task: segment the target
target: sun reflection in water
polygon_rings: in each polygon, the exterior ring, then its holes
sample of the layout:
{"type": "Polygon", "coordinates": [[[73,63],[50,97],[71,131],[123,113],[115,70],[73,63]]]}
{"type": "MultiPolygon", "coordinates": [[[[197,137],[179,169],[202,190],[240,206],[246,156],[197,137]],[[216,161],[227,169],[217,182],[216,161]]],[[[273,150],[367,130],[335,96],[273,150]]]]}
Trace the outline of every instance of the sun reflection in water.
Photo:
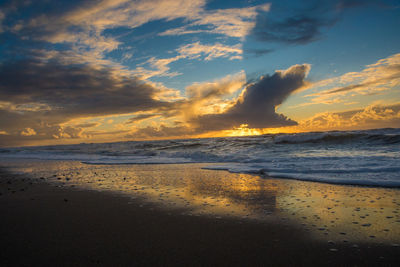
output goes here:
{"type": "Polygon", "coordinates": [[[261,178],[254,175],[229,173],[225,171],[217,171],[200,169],[211,164],[127,165],[87,165],[77,162],[42,161],[36,162],[12,163],[12,170],[28,173],[38,179],[43,179],[62,187],[75,187],[105,191],[117,192],[129,195],[133,199],[140,199],[145,203],[152,203],[168,209],[177,209],[189,216],[207,215],[218,219],[226,216],[260,221],[279,220],[284,224],[293,224],[310,233],[312,237],[340,242],[353,242],[400,243],[400,190],[336,185],[279,179],[261,178]]]}

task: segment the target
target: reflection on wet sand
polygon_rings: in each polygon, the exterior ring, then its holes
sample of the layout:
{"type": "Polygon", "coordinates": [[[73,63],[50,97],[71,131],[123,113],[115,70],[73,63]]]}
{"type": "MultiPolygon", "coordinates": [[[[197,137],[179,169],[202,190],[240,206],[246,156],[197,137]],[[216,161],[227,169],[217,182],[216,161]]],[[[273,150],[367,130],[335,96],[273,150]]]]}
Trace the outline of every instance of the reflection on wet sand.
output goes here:
{"type": "Polygon", "coordinates": [[[43,161],[37,162],[11,163],[12,170],[28,173],[38,179],[44,179],[59,186],[70,186],[126,193],[133,199],[140,198],[146,203],[151,202],[166,208],[178,208],[189,216],[209,215],[219,218],[228,216],[260,220],[281,220],[283,224],[296,224],[316,238],[326,239],[330,242],[364,242],[389,243],[395,246],[400,242],[400,190],[349,186],[343,186],[290,180],[263,178],[246,174],[234,174],[226,172],[201,169],[205,164],[155,165],[87,165],[76,162],[43,161]]]}

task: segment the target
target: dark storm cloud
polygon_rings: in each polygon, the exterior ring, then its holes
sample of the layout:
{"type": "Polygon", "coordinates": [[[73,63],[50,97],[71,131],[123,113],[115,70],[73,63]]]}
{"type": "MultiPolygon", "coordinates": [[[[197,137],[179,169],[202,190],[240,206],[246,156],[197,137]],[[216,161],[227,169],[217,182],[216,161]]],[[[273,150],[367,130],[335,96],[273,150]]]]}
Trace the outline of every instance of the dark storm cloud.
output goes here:
{"type": "Polygon", "coordinates": [[[256,24],[251,33],[257,40],[265,42],[291,44],[306,44],[317,40],[322,37],[323,30],[332,26],[340,19],[340,15],[343,10],[370,4],[380,4],[379,1],[369,0],[362,1],[360,0],[350,0],[330,1],[301,1],[302,7],[301,9],[289,11],[287,8],[281,7],[274,9],[274,4],[270,13],[260,13],[257,18],[256,24]],[[279,9],[284,10],[284,14],[279,14],[279,9]],[[277,14],[273,13],[277,10],[277,14]]]}
{"type": "Polygon", "coordinates": [[[333,24],[334,20],[320,18],[303,15],[298,15],[279,21],[271,21],[266,18],[258,18],[257,23],[253,30],[253,34],[258,40],[268,42],[279,42],[293,44],[305,44],[317,40],[321,34],[321,28],[329,26],[333,24]]]}
{"type": "Polygon", "coordinates": [[[44,62],[29,60],[25,61],[11,62],[0,65],[0,98],[16,104],[33,103],[43,103],[49,105],[53,110],[48,112],[61,112],[66,116],[82,116],[86,115],[91,116],[126,113],[163,106],[165,103],[152,99],[156,92],[155,88],[135,78],[129,78],[114,74],[111,69],[107,68],[96,69],[87,65],[64,65],[56,61],[44,62]]]}
{"type": "Polygon", "coordinates": [[[158,109],[162,110],[169,109],[171,103],[155,100],[154,97],[158,92],[156,88],[136,78],[122,76],[110,68],[94,68],[87,65],[65,65],[55,60],[48,62],[29,60],[10,62],[0,64],[0,118],[0,130],[7,132],[8,136],[2,135],[2,140],[8,140],[13,136],[21,138],[21,133],[26,132],[33,133],[28,136],[22,133],[24,139],[70,138],[81,137],[82,129],[93,125],[79,125],[75,127],[63,127],[61,124],[75,118],[119,114],[158,109]]]}
{"type": "MultiPolygon", "coordinates": [[[[243,124],[247,124],[249,128],[258,128],[279,127],[292,125],[296,125],[297,123],[281,114],[275,112],[276,107],[283,103],[288,96],[295,91],[305,85],[305,79],[310,69],[309,65],[306,64],[302,65],[295,65],[284,71],[277,71],[272,75],[265,75],[255,82],[249,83],[235,103],[223,113],[215,114],[198,115],[190,118],[184,122],[177,122],[172,126],[161,124],[157,127],[151,126],[140,128],[124,137],[128,138],[147,138],[188,137],[212,131],[226,130],[230,130],[243,124]]],[[[175,108],[180,109],[187,114],[187,104],[193,105],[190,99],[178,104],[175,108]]],[[[197,102],[201,99],[208,100],[210,90],[203,90],[196,96],[197,102]]],[[[211,92],[224,92],[225,90],[219,87],[225,87],[226,83],[219,83],[217,88],[212,88],[211,92]]],[[[143,118],[150,116],[143,114],[143,118]]],[[[136,117],[131,119],[135,121],[136,117]]]]}
{"type": "Polygon", "coordinates": [[[306,65],[295,65],[284,71],[278,71],[271,76],[268,75],[263,77],[257,82],[249,85],[245,90],[241,98],[230,108],[221,114],[209,114],[198,117],[191,122],[199,131],[208,130],[220,130],[231,129],[234,127],[238,127],[242,124],[247,124],[249,128],[256,128],[279,127],[283,126],[296,125],[297,123],[281,114],[275,113],[275,108],[281,104],[289,95],[301,87],[305,84],[304,80],[311,66],[306,65]]]}

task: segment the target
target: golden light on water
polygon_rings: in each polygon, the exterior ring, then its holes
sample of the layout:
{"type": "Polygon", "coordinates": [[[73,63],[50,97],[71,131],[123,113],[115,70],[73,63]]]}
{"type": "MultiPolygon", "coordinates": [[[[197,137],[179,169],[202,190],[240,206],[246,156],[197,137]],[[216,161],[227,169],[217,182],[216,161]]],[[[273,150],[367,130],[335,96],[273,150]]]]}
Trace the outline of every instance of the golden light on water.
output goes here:
{"type": "Polygon", "coordinates": [[[259,135],[263,134],[262,130],[260,129],[248,128],[248,126],[247,124],[243,124],[239,127],[232,130],[226,131],[226,135],[229,136],[246,136],[255,135],[259,135]]]}
{"type": "Polygon", "coordinates": [[[398,189],[391,189],[347,186],[279,179],[263,178],[254,175],[229,173],[225,171],[204,170],[200,168],[211,164],[195,164],[135,165],[87,165],[77,162],[27,162],[13,165],[13,170],[28,173],[37,178],[42,178],[58,186],[68,187],[72,186],[82,188],[126,194],[134,201],[139,198],[144,205],[150,207],[156,206],[163,209],[176,209],[188,216],[209,216],[218,219],[227,216],[246,220],[248,219],[261,221],[280,220],[282,224],[293,225],[301,231],[309,232],[314,238],[346,243],[368,242],[379,243],[398,243],[400,239],[400,193],[398,189]]]}
{"type": "MultiPolygon", "coordinates": [[[[303,132],[305,131],[296,126],[292,126],[275,128],[248,128],[248,124],[241,124],[240,127],[230,130],[223,131],[219,136],[251,136],[255,135],[272,134],[286,133],[287,134],[302,132],[303,132]]],[[[310,130],[312,129],[307,129],[310,130]]]]}

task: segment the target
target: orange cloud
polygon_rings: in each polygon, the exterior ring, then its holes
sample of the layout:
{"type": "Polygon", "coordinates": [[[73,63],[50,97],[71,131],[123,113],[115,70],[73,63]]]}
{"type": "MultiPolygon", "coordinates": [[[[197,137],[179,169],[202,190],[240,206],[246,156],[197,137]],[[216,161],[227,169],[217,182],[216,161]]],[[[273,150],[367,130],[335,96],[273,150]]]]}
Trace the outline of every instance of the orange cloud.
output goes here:
{"type": "Polygon", "coordinates": [[[297,127],[298,131],[334,130],[366,129],[373,128],[398,127],[400,126],[400,103],[388,106],[380,105],[371,105],[364,108],[365,109],[352,110],[341,112],[326,112],[318,114],[310,118],[300,122],[297,127]]]}
{"type": "Polygon", "coordinates": [[[31,128],[25,128],[22,132],[21,130],[21,135],[24,136],[32,136],[37,134],[35,130],[31,128]]]}
{"type": "Polygon", "coordinates": [[[370,95],[384,92],[400,86],[400,53],[378,61],[374,64],[368,65],[361,72],[350,72],[338,77],[323,80],[309,85],[306,90],[309,91],[319,91],[305,96],[311,101],[300,105],[325,104],[335,104],[348,102],[350,98],[362,95],[370,95]]]}
{"type": "Polygon", "coordinates": [[[400,127],[400,103],[386,106],[383,105],[375,104],[368,106],[363,109],[351,110],[340,112],[326,112],[317,114],[307,119],[298,122],[298,125],[294,126],[275,128],[266,128],[260,129],[248,128],[248,125],[242,125],[239,127],[232,130],[223,131],[216,134],[216,136],[222,136],[227,135],[231,136],[254,135],[284,133],[293,133],[300,132],[321,131],[344,130],[355,130],[379,128],[395,128],[400,127]]]}

